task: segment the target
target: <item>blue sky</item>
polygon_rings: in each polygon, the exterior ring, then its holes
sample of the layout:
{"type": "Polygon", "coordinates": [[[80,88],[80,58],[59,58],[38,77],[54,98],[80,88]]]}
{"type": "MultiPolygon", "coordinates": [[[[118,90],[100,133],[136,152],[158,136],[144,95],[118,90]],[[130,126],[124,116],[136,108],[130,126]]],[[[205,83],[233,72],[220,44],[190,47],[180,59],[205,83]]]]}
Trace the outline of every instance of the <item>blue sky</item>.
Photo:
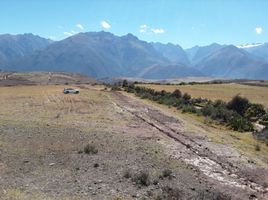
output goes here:
{"type": "Polygon", "coordinates": [[[78,32],[99,31],[103,30],[111,32],[117,35],[123,35],[128,33],[132,33],[142,40],[151,41],[157,41],[165,43],[170,42],[181,45],[182,47],[187,48],[197,45],[207,45],[214,42],[222,44],[242,44],[251,43],[268,42],[268,1],[264,0],[0,0],[0,34],[9,33],[13,34],[24,33],[31,33],[55,40],[60,40],[78,32]]]}

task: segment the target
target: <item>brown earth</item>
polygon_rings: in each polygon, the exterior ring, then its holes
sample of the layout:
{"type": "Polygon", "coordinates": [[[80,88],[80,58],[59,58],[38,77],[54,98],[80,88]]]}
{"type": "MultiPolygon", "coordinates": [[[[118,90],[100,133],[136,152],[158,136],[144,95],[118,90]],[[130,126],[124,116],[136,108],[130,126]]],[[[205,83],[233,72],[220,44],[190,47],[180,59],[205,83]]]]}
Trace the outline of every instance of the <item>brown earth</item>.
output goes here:
{"type": "Polygon", "coordinates": [[[136,98],[123,92],[114,92],[105,90],[102,86],[81,85],[72,87],[80,88],[80,95],[66,95],[62,94],[63,85],[40,85],[36,86],[0,87],[0,189],[0,199],[219,199],[267,199],[268,185],[268,178],[266,157],[267,153],[264,146],[256,157],[242,152],[232,144],[217,143],[211,139],[210,134],[217,130],[185,119],[170,111],[136,98]],[[145,180],[145,185],[139,182],[137,177],[142,171],[150,177],[145,180]],[[88,144],[98,150],[92,154],[86,154],[83,149],[88,144]],[[257,157],[260,153],[266,155],[257,157]]]}

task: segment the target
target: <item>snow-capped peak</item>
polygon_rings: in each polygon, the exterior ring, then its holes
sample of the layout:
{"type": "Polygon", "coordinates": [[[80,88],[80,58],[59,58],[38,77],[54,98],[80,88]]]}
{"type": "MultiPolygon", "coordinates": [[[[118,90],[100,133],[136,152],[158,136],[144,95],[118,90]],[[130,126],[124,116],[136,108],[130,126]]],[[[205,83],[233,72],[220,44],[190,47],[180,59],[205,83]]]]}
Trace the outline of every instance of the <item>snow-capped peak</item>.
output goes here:
{"type": "Polygon", "coordinates": [[[264,44],[262,43],[252,43],[252,44],[238,45],[235,46],[238,48],[244,48],[242,49],[246,48],[250,48],[260,46],[264,44]]]}

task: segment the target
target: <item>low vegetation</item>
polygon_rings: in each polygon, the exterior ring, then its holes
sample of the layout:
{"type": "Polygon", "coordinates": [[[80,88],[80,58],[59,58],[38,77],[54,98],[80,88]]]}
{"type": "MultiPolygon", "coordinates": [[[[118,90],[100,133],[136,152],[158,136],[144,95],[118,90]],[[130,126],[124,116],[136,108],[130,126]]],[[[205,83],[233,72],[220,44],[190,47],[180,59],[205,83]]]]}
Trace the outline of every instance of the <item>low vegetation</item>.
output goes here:
{"type": "Polygon", "coordinates": [[[205,98],[209,100],[216,101],[218,98],[228,103],[234,96],[239,95],[247,98],[250,102],[262,104],[266,108],[268,108],[268,88],[266,84],[266,86],[252,85],[246,85],[239,82],[235,83],[224,83],[218,84],[214,82],[211,84],[207,83],[193,84],[187,83],[189,84],[178,84],[174,85],[170,84],[150,84],[145,83],[141,84],[134,84],[137,86],[149,88],[159,91],[164,90],[168,92],[172,92],[178,88],[182,93],[186,93],[190,94],[194,98],[205,98]]]}
{"type": "Polygon", "coordinates": [[[253,122],[260,121],[264,124],[267,117],[267,114],[265,110],[263,105],[259,104],[252,103],[246,98],[236,95],[227,103],[221,100],[212,101],[207,99],[197,98],[193,98],[187,93],[182,93],[178,88],[172,92],[168,92],[164,90],[160,91],[157,91],[153,89],[144,87],[136,86],[133,84],[128,84],[125,80],[122,85],[124,86],[125,91],[132,93],[144,99],[148,99],[157,102],[157,103],[175,107],[183,112],[193,113],[195,114],[204,116],[209,118],[216,122],[229,127],[234,130],[242,132],[247,131],[254,131],[253,122]]]}
{"type": "Polygon", "coordinates": [[[148,172],[146,171],[142,171],[136,174],[132,177],[132,181],[139,185],[144,186],[149,186],[150,184],[150,176],[148,172]]]}
{"type": "Polygon", "coordinates": [[[87,144],[84,148],[84,153],[87,154],[97,154],[98,152],[98,150],[94,144],[87,144]]]}

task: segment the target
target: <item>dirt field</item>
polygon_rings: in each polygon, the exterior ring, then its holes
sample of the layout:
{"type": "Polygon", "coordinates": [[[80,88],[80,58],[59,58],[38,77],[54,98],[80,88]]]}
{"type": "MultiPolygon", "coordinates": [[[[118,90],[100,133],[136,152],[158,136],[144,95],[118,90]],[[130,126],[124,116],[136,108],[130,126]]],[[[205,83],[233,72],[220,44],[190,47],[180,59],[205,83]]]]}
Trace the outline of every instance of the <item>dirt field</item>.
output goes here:
{"type": "Polygon", "coordinates": [[[255,151],[256,142],[250,134],[244,134],[222,130],[207,126],[175,110],[154,104],[125,93],[107,91],[101,86],[78,85],[73,87],[80,89],[80,95],[64,95],[62,92],[64,85],[41,85],[31,86],[0,87],[0,199],[120,199],[267,199],[268,187],[268,148],[264,143],[259,143],[260,151],[255,151]],[[98,151],[90,155],[84,152],[84,147],[88,144],[98,151]],[[149,179],[138,176],[142,172],[148,175],[149,179]]]}
{"type": "Polygon", "coordinates": [[[83,75],[73,73],[57,72],[24,72],[26,73],[20,72],[1,72],[0,70],[0,86],[8,86],[29,85],[45,85],[54,84],[52,85],[59,84],[64,85],[73,84],[92,84],[97,83],[99,82],[94,79],[83,75]]]}
{"type": "Polygon", "coordinates": [[[255,86],[245,85],[233,83],[229,83],[227,84],[213,84],[191,85],[163,85],[143,84],[139,86],[142,86],[152,88],[159,91],[164,90],[171,92],[172,92],[176,89],[180,89],[183,93],[187,92],[188,93],[192,96],[196,98],[200,97],[209,99],[214,100],[220,99],[225,101],[229,101],[230,99],[236,95],[240,95],[244,97],[247,97],[250,101],[263,104],[267,109],[268,107],[268,87],[260,86],[255,86]]]}

